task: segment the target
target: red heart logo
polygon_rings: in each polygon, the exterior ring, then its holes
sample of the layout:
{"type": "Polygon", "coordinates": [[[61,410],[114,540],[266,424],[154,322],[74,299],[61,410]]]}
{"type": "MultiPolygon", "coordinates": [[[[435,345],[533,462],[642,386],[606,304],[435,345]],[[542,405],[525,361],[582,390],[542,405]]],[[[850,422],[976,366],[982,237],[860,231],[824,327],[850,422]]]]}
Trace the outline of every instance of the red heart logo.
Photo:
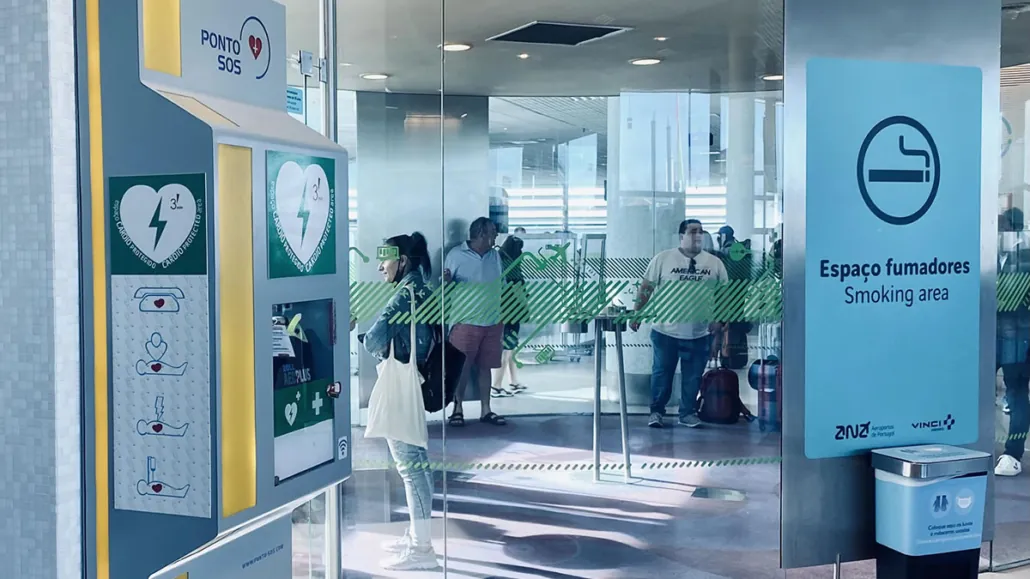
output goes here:
{"type": "Polygon", "coordinates": [[[162,489],[163,489],[163,485],[159,483],[156,483],[151,485],[152,490],[157,493],[161,493],[162,489]]]}
{"type": "Polygon", "coordinates": [[[161,363],[155,363],[150,366],[150,368],[155,372],[160,372],[162,368],[163,367],[161,363]]]}
{"type": "Polygon", "coordinates": [[[251,35],[249,38],[249,46],[254,58],[257,59],[262,51],[263,46],[262,39],[258,37],[251,35]]]}
{"type": "Polygon", "coordinates": [[[158,308],[162,308],[165,304],[165,300],[163,299],[158,299],[154,301],[154,305],[158,308]]]}
{"type": "Polygon", "coordinates": [[[152,425],[152,430],[153,428],[154,432],[159,433],[163,430],[163,425],[159,423],[156,423],[152,425]]]}

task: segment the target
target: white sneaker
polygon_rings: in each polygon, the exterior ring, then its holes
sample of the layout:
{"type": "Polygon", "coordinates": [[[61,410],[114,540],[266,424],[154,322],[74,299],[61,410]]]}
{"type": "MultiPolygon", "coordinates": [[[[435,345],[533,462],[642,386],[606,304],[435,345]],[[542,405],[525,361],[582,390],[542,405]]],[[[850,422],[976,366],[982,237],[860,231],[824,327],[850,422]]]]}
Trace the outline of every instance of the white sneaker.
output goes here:
{"type": "Polygon", "coordinates": [[[651,413],[648,424],[649,428],[656,428],[658,429],[663,428],[663,418],[661,414],[654,412],[656,413],[651,413]]]}
{"type": "Polygon", "coordinates": [[[1005,454],[1000,457],[995,468],[995,475],[998,476],[1011,477],[1019,475],[1022,470],[1022,466],[1020,462],[1010,455],[1005,454]]]}
{"type": "Polygon", "coordinates": [[[690,428],[697,428],[701,426],[702,422],[696,414],[692,414],[678,420],[678,424],[690,428]]]}
{"type": "Polygon", "coordinates": [[[385,541],[381,544],[381,548],[385,553],[396,554],[403,553],[405,549],[409,548],[411,545],[410,530],[405,530],[404,534],[400,538],[395,538],[385,541]]]}
{"type": "Polygon", "coordinates": [[[393,557],[382,562],[382,567],[386,570],[403,571],[426,570],[433,570],[439,567],[436,554],[432,547],[422,549],[409,545],[404,550],[393,557]]]}

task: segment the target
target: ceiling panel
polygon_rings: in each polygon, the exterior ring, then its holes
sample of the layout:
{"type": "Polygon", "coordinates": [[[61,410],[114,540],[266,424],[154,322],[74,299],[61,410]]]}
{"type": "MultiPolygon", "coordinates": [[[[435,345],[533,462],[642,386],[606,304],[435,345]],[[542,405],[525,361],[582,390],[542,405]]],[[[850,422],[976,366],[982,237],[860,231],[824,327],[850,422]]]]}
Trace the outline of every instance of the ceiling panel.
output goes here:
{"type": "MultiPolygon", "coordinates": [[[[341,88],[434,94],[445,84],[447,94],[507,96],[612,96],[624,91],[699,90],[717,92],[761,91],[780,88],[759,78],[764,74],[781,72],[783,37],[783,0],[445,0],[339,0],[339,59],[341,88]],[[547,46],[489,42],[484,39],[536,20],[631,27],[630,31],[580,46],[547,46]],[[447,53],[444,68],[438,46],[444,41],[471,43],[475,48],[465,53],[447,53]],[[655,56],[665,59],[662,64],[650,67],[631,66],[630,59],[655,56]],[[392,76],[386,81],[366,81],[359,78],[360,73],[383,72],[392,76]],[[516,58],[522,51],[530,55],[526,60],[516,58]],[[664,43],[654,37],[667,37],[664,43]]],[[[1003,0],[1008,8],[1002,18],[1002,66],[1030,63],[1030,5],[1025,1],[1003,0]]],[[[287,6],[289,50],[305,49],[318,53],[318,0],[280,0],[287,6]]],[[[291,67],[291,83],[300,80],[295,68],[291,67]]]]}

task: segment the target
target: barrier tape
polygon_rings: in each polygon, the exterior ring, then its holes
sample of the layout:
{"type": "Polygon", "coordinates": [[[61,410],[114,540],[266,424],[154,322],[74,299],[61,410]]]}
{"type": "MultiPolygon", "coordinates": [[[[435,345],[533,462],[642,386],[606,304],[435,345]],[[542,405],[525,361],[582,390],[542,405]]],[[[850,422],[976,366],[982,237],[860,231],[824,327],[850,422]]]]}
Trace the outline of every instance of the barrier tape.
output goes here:
{"type": "MultiPolygon", "coordinates": [[[[489,471],[493,472],[504,471],[519,472],[523,471],[556,472],[594,472],[594,464],[587,462],[422,462],[365,461],[355,460],[352,468],[356,470],[382,470],[396,466],[400,468],[427,468],[431,470],[462,472],[489,471]]],[[[635,471],[675,470],[718,468],[776,464],[782,462],[781,457],[756,457],[709,460],[677,460],[631,463],[630,468],[635,471]]],[[[602,472],[618,472],[626,470],[622,462],[606,462],[599,465],[598,470],[602,472]]]]}
{"type": "MultiPolygon", "coordinates": [[[[467,472],[497,472],[501,471],[522,472],[594,472],[594,465],[590,462],[577,461],[573,462],[405,462],[398,463],[390,460],[372,461],[368,460],[353,460],[353,470],[385,470],[393,467],[402,468],[421,468],[436,471],[467,472]]],[[[769,465],[782,463],[782,456],[769,457],[732,458],[709,460],[658,460],[643,462],[631,462],[630,467],[632,471],[646,471],[703,469],[769,465]]],[[[620,472],[625,470],[625,465],[620,462],[604,462],[599,465],[599,472],[620,472]]],[[[1028,438],[1026,432],[996,439],[996,443],[1003,444],[1010,440],[1020,440],[1028,438]]]]}

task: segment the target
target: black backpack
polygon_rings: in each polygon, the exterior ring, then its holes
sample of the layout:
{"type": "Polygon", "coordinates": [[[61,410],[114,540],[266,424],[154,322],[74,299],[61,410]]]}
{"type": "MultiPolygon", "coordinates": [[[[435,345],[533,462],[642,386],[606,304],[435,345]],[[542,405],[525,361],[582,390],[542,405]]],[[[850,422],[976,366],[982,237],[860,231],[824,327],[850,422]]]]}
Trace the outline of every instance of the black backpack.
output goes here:
{"type": "Polygon", "coordinates": [[[443,333],[440,327],[436,327],[434,332],[435,336],[435,344],[426,362],[420,365],[419,370],[425,380],[421,386],[425,410],[431,414],[442,410],[453,401],[455,392],[464,366],[466,356],[443,337],[443,333]]]}

